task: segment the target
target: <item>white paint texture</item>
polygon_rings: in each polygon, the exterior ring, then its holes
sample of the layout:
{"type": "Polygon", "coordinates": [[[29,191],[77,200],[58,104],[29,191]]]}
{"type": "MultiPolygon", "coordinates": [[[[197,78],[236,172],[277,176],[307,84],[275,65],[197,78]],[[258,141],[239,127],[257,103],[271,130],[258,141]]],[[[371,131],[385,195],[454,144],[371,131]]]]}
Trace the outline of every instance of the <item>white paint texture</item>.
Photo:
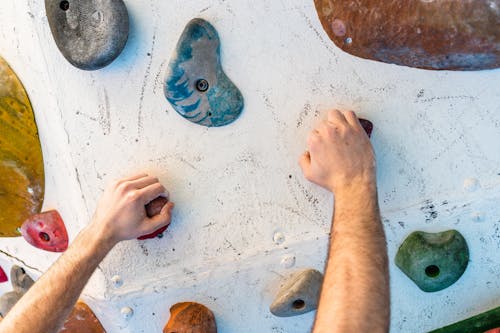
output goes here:
{"type": "MultiPolygon", "coordinates": [[[[23,82],[33,103],[43,148],[47,182],[44,209],[58,208],[67,224],[71,238],[88,222],[104,187],[111,179],[142,170],[158,175],[167,186],[176,205],[173,223],[163,239],[124,242],[115,248],[103,262],[83,294],[109,332],[160,332],[169,317],[169,306],[182,301],[199,301],[214,310],[220,332],[309,332],[315,313],[291,318],[275,318],[267,311],[283,276],[302,268],[322,269],[326,255],[332,199],[328,193],[302,179],[296,160],[305,147],[305,138],[327,109],[334,107],[353,109],[376,124],[372,139],[378,159],[379,197],[391,260],[392,332],[423,332],[497,306],[500,289],[500,116],[499,71],[465,72],[428,71],[394,66],[356,58],[337,49],[321,28],[312,0],[232,0],[127,0],[131,23],[130,39],[122,55],[106,69],[89,73],[72,67],[57,50],[50,33],[42,0],[0,0],[0,54],[10,63],[23,82]],[[171,108],[162,94],[165,68],[186,23],[195,16],[210,20],[218,30],[222,41],[223,68],[244,94],[246,104],[242,116],[231,126],[207,129],[186,121],[171,108]],[[393,263],[397,248],[409,233],[416,230],[439,231],[455,228],[462,232],[470,246],[471,263],[462,278],[449,288],[430,295],[419,290],[393,263]],[[473,177],[482,185],[472,192],[464,189],[464,181],[473,177]],[[134,308],[134,316],[127,320],[119,313],[122,307],[134,308]],[[124,283],[118,289],[111,279],[119,274],[124,283]],[[294,265],[281,264],[284,257],[294,257],[294,265]],[[284,242],[275,244],[274,233],[282,233],[284,242]],[[482,223],[474,222],[479,211],[482,223]]],[[[42,272],[58,257],[31,247],[20,239],[1,239],[0,249],[42,272]]],[[[2,262],[18,262],[4,255],[2,262]]]]}

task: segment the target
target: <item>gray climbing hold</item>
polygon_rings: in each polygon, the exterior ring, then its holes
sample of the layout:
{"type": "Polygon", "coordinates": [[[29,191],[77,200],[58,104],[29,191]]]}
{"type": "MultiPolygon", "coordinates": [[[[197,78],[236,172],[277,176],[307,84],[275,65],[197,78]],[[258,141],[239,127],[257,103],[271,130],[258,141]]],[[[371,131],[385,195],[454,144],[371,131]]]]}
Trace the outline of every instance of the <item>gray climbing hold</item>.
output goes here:
{"type": "Polygon", "coordinates": [[[129,19],[126,7],[122,0],[45,0],[46,13],[53,36],[57,46],[65,58],[75,67],[85,70],[95,70],[107,66],[120,54],[124,47],[128,38],[129,26],[129,19]]]}
{"type": "Polygon", "coordinates": [[[14,265],[11,269],[11,282],[14,290],[10,292],[3,294],[0,298],[0,316],[5,317],[10,310],[17,302],[27,291],[34,283],[33,279],[26,273],[24,269],[18,266],[14,265]]]}
{"type": "Polygon", "coordinates": [[[407,237],[398,250],[395,260],[396,265],[422,290],[428,292],[434,292],[447,288],[456,282],[462,275],[466,269],[469,259],[469,252],[467,244],[463,236],[456,229],[438,233],[429,233],[418,231],[411,234],[407,237]]]}
{"type": "Polygon", "coordinates": [[[315,310],[318,305],[321,287],[323,280],[323,276],[319,271],[312,269],[308,269],[293,274],[283,283],[275,299],[270,307],[270,312],[276,316],[283,317],[287,317],[299,315],[315,310]]]}
{"type": "Polygon", "coordinates": [[[192,19],[184,30],[178,42],[174,55],[170,61],[166,76],[165,91],[166,98],[179,114],[190,121],[208,127],[226,125],[234,121],[240,114],[244,105],[243,97],[238,89],[225,74],[222,69],[220,58],[220,41],[216,30],[210,23],[201,19],[192,19]]]}

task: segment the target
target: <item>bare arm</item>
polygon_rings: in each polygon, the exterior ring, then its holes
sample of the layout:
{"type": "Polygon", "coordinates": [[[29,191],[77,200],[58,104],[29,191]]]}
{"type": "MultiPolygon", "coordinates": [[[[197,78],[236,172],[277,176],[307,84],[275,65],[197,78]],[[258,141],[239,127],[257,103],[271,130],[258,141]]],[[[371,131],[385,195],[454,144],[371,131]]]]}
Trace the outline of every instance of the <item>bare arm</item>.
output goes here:
{"type": "Polygon", "coordinates": [[[88,280],[98,265],[115,245],[122,240],[133,239],[153,231],[170,223],[172,203],[167,203],[163,208],[160,214],[152,218],[147,218],[144,205],[166,191],[156,178],[142,174],[115,182],[105,192],[98,206],[92,223],[83,229],[68,249],[46,273],[38,280],[11,310],[0,324],[0,331],[4,333],[32,333],[41,332],[45,333],[58,332],[75,304],[88,280]]]}
{"type": "Polygon", "coordinates": [[[311,181],[333,192],[335,196],[330,248],[320,300],[313,332],[317,333],[354,332],[388,332],[390,314],[388,260],[384,233],[380,218],[377,197],[374,154],[371,145],[356,116],[353,112],[330,111],[327,119],[310,134],[308,141],[308,151],[302,156],[300,163],[306,178],[311,181]]]}

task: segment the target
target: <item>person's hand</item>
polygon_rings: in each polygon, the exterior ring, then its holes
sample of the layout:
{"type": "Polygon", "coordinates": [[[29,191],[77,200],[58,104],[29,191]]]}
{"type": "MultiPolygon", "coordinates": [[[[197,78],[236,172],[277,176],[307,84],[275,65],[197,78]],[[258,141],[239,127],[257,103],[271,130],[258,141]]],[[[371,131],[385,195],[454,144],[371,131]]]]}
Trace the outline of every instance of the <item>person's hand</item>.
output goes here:
{"type": "Polygon", "coordinates": [[[309,136],[307,141],[308,149],[300,158],[299,163],[306,179],[335,193],[354,185],[375,185],[375,162],[374,153],[368,136],[363,129],[355,113],[351,111],[343,113],[337,110],[328,111],[328,116],[309,136]]]}
{"type": "Polygon", "coordinates": [[[123,240],[133,239],[152,232],[171,223],[171,212],[174,205],[171,201],[164,205],[159,214],[149,218],[146,213],[145,205],[161,195],[167,195],[167,191],[157,178],[143,174],[139,174],[134,176],[115,181],[108,186],[98,204],[92,224],[92,226],[98,229],[102,236],[116,243],[123,240]]]}

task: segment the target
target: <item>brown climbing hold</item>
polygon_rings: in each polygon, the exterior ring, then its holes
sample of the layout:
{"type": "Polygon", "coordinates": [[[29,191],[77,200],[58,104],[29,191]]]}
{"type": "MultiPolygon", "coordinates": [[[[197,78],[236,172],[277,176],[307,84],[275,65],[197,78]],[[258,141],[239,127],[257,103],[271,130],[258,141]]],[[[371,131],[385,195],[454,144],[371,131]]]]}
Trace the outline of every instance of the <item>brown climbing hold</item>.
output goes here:
{"type": "Polygon", "coordinates": [[[105,330],[93,312],[88,305],[81,301],[78,301],[72,311],[59,333],[105,333],[105,330]]]}
{"type": "Polygon", "coordinates": [[[201,304],[193,302],[184,302],[173,305],[170,309],[171,316],[169,321],[163,330],[163,333],[216,333],[217,331],[215,318],[212,312],[205,306],[201,304]]]}
{"type": "MultiPolygon", "coordinates": [[[[162,209],[168,202],[169,201],[167,197],[160,196],[153,200],[145,206],[147,216],[150,218],[160,213],[162,209]]],[[[138,237],[137,239],[142,240],[158,237],[167,229],[169,225],[162,227],[149,234],[138,237]]]]}
{"type": "Polygon", "coordinates": [[[322,25],[332,41],[344,51],[362,58],[412,67],[440,70],[477,70],[498,68],[500,64],[500,20],[499,1],[483,0],[428,1],[418,0],[402,0],[398,1],[376,0],[314,0],[317,12],[322,25]]]}
{"type": "Polygon", "coordinates": [[[371,136],[373,129],[373,123],[370,121],[362,118],[358,118],[361,125],[368,136],[368,137],[372,137],[371,136]]]}
{"type": "Polygon", "coordinates": [[[21,232],[26,241],[37,248],[53,252],[62,252],[66,250],[68,246],[68,235],[63,220],[57,211],[53,210],[39,214],[33,215],[24,222],[21,228],[21,232]]]}

